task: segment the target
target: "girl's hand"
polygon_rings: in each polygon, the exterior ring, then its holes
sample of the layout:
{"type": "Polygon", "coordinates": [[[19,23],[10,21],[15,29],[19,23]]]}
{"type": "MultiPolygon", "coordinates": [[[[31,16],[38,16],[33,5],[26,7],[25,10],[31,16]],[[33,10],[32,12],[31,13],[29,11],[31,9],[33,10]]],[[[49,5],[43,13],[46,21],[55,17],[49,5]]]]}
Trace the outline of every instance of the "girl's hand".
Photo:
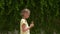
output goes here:
{"type": "Polygon", "coordinates": [[[33,27],[34,26],[34,22],[32,21],[30,25],[30,27],[33,27]]]}

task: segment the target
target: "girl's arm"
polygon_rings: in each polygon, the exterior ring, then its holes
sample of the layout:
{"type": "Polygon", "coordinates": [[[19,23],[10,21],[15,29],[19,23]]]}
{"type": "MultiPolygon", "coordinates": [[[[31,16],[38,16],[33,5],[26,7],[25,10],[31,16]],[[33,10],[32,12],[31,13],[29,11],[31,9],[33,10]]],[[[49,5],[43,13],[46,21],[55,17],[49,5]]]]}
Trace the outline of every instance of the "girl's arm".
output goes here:
{"type": "Polygon", "coordinates": [[[24,32],[28,30],[32,27],[33,27],[33,24],[30,24],[29,28],[28,26],[27,28],[25,24],[22,25],[23,32],[24,32]]]}
{"type": "Polygon", "coordinates": [[[26,25],[24,23],[22,26],[23,33],[24,32],[30,29],[30,27],[26,27],[26,25]]]}

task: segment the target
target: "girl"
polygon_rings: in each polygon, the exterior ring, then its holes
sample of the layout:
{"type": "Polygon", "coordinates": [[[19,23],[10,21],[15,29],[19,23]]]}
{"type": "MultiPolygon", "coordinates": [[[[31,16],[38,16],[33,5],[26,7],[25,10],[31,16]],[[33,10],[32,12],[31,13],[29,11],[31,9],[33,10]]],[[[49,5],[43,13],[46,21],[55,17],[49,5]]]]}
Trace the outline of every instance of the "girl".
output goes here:
{"type": "Polygon", "coordinates": [[[30,16],[30,10],[28,9],[23,9],[21,12],[22,20],[21,18],[20,27],[20,34],[30,34],[30,27],[31,29],[34,25],[32,20],[32,22],[29,27],[26,19],[30,16]]]}

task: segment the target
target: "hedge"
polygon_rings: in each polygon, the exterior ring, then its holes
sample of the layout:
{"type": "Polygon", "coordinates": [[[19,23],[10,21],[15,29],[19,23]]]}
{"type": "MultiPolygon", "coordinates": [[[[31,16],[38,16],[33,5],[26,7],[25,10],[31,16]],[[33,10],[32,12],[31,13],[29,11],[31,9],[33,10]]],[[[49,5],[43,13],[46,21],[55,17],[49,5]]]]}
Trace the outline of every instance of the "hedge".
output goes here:
{"type": "Polygon", "coordinates": [[[31,13],[30,17],[27,19],[28,23],[31,24],[29,23],[33,20],[35,25],[31,30],[31,34],[40,34],[41,30],[44,30],[46,34],[52,34],[54,30],[56,33],[57,31],[57,34],[60,32],[60,0],[0,0],[0,31],[5,31],[3,30],[10,31],[11,31],[15,29],[20,30],[19,26],[20,28],[19,24],[20,26],[19,22],[20,24],[20,20],[21,18],[20,13],[22,9],[26,8],[30,9],[31,13]]]}

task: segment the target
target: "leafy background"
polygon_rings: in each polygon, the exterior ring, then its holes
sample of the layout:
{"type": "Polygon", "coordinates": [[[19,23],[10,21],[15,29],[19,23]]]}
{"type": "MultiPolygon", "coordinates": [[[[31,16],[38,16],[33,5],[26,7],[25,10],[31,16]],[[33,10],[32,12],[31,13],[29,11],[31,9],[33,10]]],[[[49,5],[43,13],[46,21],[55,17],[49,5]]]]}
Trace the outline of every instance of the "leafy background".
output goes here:
{"type": "Polygon", "coordinates": [[[20,29],[19,26],[20,24],[19,23],[21,18],[20,13],[22,9],[26,8],[30,9],[31,13],[31,14],[28,20],[29,24],[31,23],[29,22],[33,20],[35,25],[31,30],[31,34],[41,34],[41,31],[44,31],[44,34],[53,34],[54,30],[57,34],[60,34],[60,0],[0,0],[0,31],[11,31],[15,29],[19,30],[20,29]]]}

